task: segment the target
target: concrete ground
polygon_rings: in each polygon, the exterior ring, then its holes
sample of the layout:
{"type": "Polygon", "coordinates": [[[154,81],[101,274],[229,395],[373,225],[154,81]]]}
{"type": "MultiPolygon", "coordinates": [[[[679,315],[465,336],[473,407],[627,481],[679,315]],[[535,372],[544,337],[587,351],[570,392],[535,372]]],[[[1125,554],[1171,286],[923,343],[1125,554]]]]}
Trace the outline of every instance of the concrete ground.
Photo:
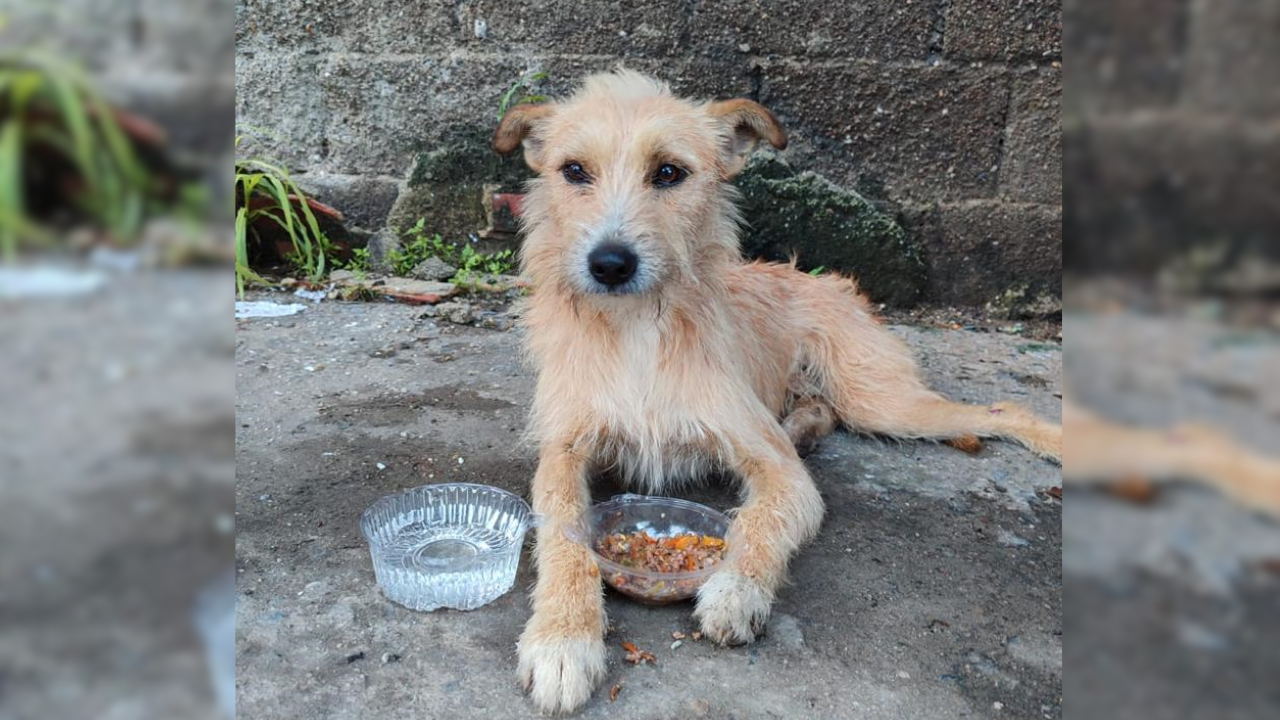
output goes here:
{"type": "MultiPolygon", "coordinates": [[[[1166,489],[1145,506],[1122,503],[1100,492],[1071,490],[1070,509],[1064,514],[1065,626],[1071,638],[1066,658],[1071,670],[1067,685],[1072,717],[1222,720],[1280,718],[1280,618],[1275,609],[1280,592],[1280,523],[1200,487],[1184,484],[1166,489]]],[[[1068,313],[1063,326],[1070,348],[1065,374],[1075,400],[1115,420],[1153,427],[1188,422],[1216,425],[1259,453],[1280,453],[1280,337],[1273,331],[1207,321],[1211,305],[1197,311],[1154,314],[1114,311],[1068,313]]]]}
{"type": "MultiPolygon", "coordinates": [[[[526,618],[533,570],[527,551],[514,590],[475,612],[414,612],[390,603],[379,593],[357,524],[361,510],[385,494],[436,481],[484,482],[526,495],[535,453],[519,442],[534,379],[518,358],[519,331],[486,330],[424,317],[424,309],[392,304],[325,302],[292,317],[236,322],[237,427],[238,709],[240,718],[525,718],[535,714],[515,682],[515,642],[526,618]]],[[[751,646],[728,650],[688,639],[672,650],[672,631],[694,631],[690,603],[654,609],[610,594],[609,677],[580,715],[585,718],[1054,718],[1062,714],[1061,505],[1041,492],[1059,484],[1059,469],[1014,446],[992,442],[975,458],[945,446],[878,441],[837,434],[808,460],[829,508],[823,531],[792,563],[790,584],[781,591],[766,636],[751,646]],[[624,662],[623,640],[655,653],[657,664],[633,667],[624,662]]],[[[896,328],[919,352],[931,382],[954,398],[975,402],[1014,398],[1055,419],[1060,417],[1061,352],[1057,347],[997,334],[896,328]]],[[[735,504],[732,488],[710,486],[683,494],[725,510],[735,504]]],[[[619,491],[604,481],[595,493],[601,499],[619,491]]]]}
{"type": "Polygon", "coordinates": [[[205,652],[192,619],[197,593],[231,568],[234,548],[232,367],[233,337],[227,313],[234,290],[225,269],[208,272],[148,272],[112,277],[103,289],[83,296],[0,300],[5,337],[0,355],[0,640],[0,720],[140,720],[152,718],[217,719],[205,652]]]}

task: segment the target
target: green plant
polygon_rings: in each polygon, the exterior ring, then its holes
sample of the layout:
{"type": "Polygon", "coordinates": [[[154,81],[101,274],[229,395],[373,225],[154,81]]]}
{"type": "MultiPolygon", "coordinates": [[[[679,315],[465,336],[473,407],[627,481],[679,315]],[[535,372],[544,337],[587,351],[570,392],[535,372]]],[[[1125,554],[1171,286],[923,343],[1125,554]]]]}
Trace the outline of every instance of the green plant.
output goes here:
{"type": "Polygon", "coordinates": [[[514,253],[509,249],[490,254],[481,253],[468,243],[456,243],[445,241],[440,235],[425,232],[425,219],[420,219],[412,228],[401,235],[403,243],[399,250],[388,253],[387,262],[396,275],[407,275],[419,264],[428,258],[436,257],[457,269],[450,281],[460,285],[475,285],[477,276],[483,274],[494,275],[506,274],[515,268],[514,253]]]}
{"type": "Polygon", "coordinates": [[[155,192],[155,184],[137,155],[133,141],[120,123],[122,115],[104,100],[87,76],[76,66],[39,50],[25,48],[0,52],[0,255],[11,260],[21,242],[51,242],[53,235],[32,213],[27,194],[31,171],[61,175],[58,190],[86,217],[120,244],[135,241],[155,192]]]}
{"type": "Polygon", "coordinates": [[[387,267],[391,270],[392,274],[398,276],[407,276],[415,266],[411,255],[401,250],[391,250],[387,252],[385,259],[387,267]]]}
{"type": "Polygon", "coordinates": [[[420,263],[430,257],[436,257],[451,265],[457,266],[459,254],[456,244],[445,242],[440,235],[427,233],[425,229],[425,219],[419,219],[412,229],[402,234],[402,247],[387,254],[387,263],[396,275],[407,275],[420,263]]]}
{"type": "Polygon", "coordinates": [[[353,285],[345,288],[341,291],[341,299],[349,301],[361,301],[365,302],[378,300],[382,295],[378,290],[364,285],[353,285]]]}
{"type": "Polygon", "coordinates": [[[497,117],[500,121],[510,108],[523,103],[537,103],[547,101],[547,96],[539,94],[529,94],[535,84],[547,79],[547,72],[524,72],[500,99],[497,117]]]}
{"type": "Polygon", "coordinates": [[[334,260],[333,264],[335,268],[341,268],[352,272],[356,280],[362,280],[366,279],[369,269],[370,261],[370,253],[368,248],[354,248],[351,252],[351,259],[345,262],[334,260]]]}
{"type": "Polygon", "coordinates": [[[809,270],[808,274],[815,277],[820,275],[826,270],[825,266],[819,266],[809,270]]]}
{"type": "MultiPolygon", "coordinates": [[[[236,280],[238,293],[242,296],[246,282],[265,282],[249,265],[249,239],[260,241],[258,226],[269,221],[284,230],[293,248],[286,259],[312,282],[317,282],[323,278],[329,266],[330,243],[321,229],[307,197],[283,167],[259,158],[238,159],[235,166],[236,236],[236,280]]],[[[236,148],[240,147],[244,136],[236,136],[236,148]]]]}
{"type": "Polygon", "coordinates": [[[476,251],[469,245],[464,245],[460,252],[457,272],[451,280],[457,285],[473,285],[477,283],[476,274],[499,275],[508,273],[514,266],[514,253],[509,249],[490,254],[483,254],[476,251]]]}

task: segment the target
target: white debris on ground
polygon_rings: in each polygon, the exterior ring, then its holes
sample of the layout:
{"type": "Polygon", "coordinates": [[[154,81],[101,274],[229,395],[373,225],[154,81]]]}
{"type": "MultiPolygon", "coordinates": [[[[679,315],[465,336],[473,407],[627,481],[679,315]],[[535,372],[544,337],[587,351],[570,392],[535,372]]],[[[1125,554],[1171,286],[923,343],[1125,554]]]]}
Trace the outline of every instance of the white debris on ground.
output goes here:
{"type": "Polygon", "coordinates": [[[77,296],[95,292],[105,286],[107,277],[104,273],[92,270],[79,270],[47,266],[35,267],[0,267],[0,299],[12,299],[77,296]]]}
{"type": "Polygon", "coordinates": [[[294,295],[304,299],[310,300],[315,303],[319,303],[325,299],[334,286],[331,284],[328,288],[321,290],[310,290],[303,288],[298,288],[294,293],[294,295]]]}
{"type": "Polygon", "coordinates": [[[294,315],[306,309],[305,305],[295,303],[283,304],[267,301],[236,301],[235,306],[235,319],[279,317],[294,315]]]}

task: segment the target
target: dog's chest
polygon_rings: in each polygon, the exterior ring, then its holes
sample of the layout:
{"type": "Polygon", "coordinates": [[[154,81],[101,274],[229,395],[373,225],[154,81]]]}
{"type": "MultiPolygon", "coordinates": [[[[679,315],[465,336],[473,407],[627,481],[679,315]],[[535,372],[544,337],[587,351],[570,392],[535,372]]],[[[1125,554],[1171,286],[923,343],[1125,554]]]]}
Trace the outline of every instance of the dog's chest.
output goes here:
{"type": "Polygon", "coordinates": [[[672,357],[658,332],[644,327],[620,334],[616,362],[613,367],[604,368],[593,396],[596,411],[620,429],[633,427],[646,436],[665,429],[679,436],[682,427],[705,422],[710,409],[703,392],[698,391],[695,386],[699,378],[705,378],[705,372],[678,357],[672,357]]]}
{"type": "Polygon", "coordinates": [[[724,394],[713,387],[720,381],[695,361],[682,362],[665,351],[657,333],[637,331],[622,337],[619,369],[614,381],[603,384],[593,401],[595,413],[606,422],[608,460],[628,479],[656,491],[669,480],[693,479],[705,473],[711,459],[718,454],[718,439],[726,420],[723,408],[724,394]]]}

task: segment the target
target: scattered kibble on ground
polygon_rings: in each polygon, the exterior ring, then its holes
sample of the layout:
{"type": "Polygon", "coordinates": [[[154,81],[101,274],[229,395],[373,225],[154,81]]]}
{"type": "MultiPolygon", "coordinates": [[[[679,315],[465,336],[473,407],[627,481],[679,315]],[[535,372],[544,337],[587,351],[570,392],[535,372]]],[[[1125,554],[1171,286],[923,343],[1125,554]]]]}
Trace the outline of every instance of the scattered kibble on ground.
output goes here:
{"type": "Polygon", "coordinates": [[[621,643],[623,649],[627,651],[625,658],[626,661],[634,665],[638,665],[647,662],[652,663],[656,663],[656,657],[648,651],[640,650],[634,643],[628,642],[621,643]]]}

